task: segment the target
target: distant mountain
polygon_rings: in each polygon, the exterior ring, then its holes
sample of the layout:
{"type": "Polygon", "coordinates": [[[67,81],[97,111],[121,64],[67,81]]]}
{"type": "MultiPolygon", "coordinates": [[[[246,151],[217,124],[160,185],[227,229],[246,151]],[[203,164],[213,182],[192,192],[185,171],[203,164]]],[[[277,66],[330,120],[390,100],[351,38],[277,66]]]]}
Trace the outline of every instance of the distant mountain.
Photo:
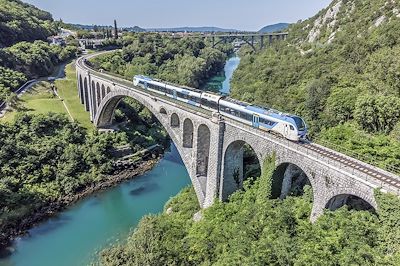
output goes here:
{"type": "Polygon", "coordinates": [[[270,33],[285,30],[291,24],[287,23],[277,23],[279,24],[275,24],[266,26],[259,30],[260,33],[270,33]]]}
{"type": "Polygon", "coordinates": [[[166,32],[239,32],[239,30],[233,29],[227,29],[215,27],[178,27],[174,28],[155,28],[147,29],[147,31],[166,32]]]}
{"type": "Polygon", "coordinates": [[[138,26],[133,26],[135,27],[126,27],[122,29],[128,31],[133,32],[146,32],[146,29],[144,29],[138,26]]]}

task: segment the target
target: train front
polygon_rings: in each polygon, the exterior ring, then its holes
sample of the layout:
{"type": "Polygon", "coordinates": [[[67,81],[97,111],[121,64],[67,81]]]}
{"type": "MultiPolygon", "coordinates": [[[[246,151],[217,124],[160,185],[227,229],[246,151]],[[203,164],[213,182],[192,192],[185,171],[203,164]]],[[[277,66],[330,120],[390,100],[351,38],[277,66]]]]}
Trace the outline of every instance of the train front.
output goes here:
{"type": "Polygon", "coordinates": [[[292,116],[292,118],[295,122],[297,128],[298,134],[300,140],[306,140],[308,139],[308,135],[307,126],[304,120],[300,117],[296,116],[292,116]]]}

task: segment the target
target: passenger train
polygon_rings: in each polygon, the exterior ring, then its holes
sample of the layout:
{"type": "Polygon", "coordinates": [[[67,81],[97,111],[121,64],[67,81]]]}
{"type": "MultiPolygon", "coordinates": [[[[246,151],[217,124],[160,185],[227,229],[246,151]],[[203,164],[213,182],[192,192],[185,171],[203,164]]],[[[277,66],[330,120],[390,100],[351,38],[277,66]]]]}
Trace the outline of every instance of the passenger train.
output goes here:
{"type": "Polygon", "coordinates": [[[304,121],[301,117],[295,115],[285,114],[272,109],[256,106],[221,95],[192,88],[189,88],[168,83],[137,74],[133,79],[133,85],[141,87],[145,89],[189,104],[195,106],[219,113],[222,115],[249,125],[255,128],[278,134],[289,140],[298,141],[307,139],[307,127],[304,121]]]}

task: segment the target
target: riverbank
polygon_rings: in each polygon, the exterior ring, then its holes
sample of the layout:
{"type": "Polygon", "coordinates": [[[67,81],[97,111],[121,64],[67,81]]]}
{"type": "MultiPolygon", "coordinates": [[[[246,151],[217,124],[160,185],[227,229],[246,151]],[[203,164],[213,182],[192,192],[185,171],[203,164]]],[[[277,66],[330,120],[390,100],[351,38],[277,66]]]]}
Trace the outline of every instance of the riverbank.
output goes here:
{"type": "Polygon", "coordinates": [[[22,218],[18,223],[17,227],[13,227],[7,228],[5,232],[0,232],[0,257],[9,256],[13,251],[9,248],[13,240],[14,240],[18,237],[28,234],[28,230],[34,227],[64,210],[80,200],[84,198],[117,185],[125,181],[133,179],[135,177],[140,176],[149,171],[156,165],[163,156],[161,152],[139,162],[134,169],[127,169],[114,174],[110,175],[105,179],[96,184],[94,183],[90,184],[77,194],[65,196],[58,200],[53,202],[50,202],[38,208],[31,214],[22,218]]]}

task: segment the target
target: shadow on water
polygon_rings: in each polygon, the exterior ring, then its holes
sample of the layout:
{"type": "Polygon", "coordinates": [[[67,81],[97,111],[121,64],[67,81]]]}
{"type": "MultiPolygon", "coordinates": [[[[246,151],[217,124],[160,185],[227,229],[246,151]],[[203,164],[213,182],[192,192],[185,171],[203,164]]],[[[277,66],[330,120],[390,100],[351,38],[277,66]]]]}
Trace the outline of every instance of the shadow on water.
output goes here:
{"type": "Polygon", "coordinates": [[[55,217],[50,219],[46,224],[46,226],[37,226],[30,230],[28,234],[31,235],[40,236],[45,235],[54,231],[72,221],[72,217],[64,214],[63,215],[59,215],[55,217]]]}
{"type": "Polygon", "coordinates": [[[165,154],[163,159],[167,161],[168,161],[182,165],[184,164],[175,145],[176,144],[171,143],[171,145],[167,152],[165,154]]]}
{"type": "MultiPolygon", "coordinates": [[[[98,251],[110,244],[109,240],[116,236],[126,236],[139,222],[142,217],[150,213],[158,213],[162,211],[165,203],[183,188],[190,184],[190,178],[175,145],[171,142],[170,149],[165,152],[164,157],[155,168],[141,176],[137,177],[130,181],[88,197],[77,203],[55,217],[37,226],[29,231],[29,235],[22,237],[15,241],[12,246],[0,251],[0,266],[18,265],[25,266],[37,265],[46,266],[88,265],[98,251]]],[[[224,76],[225,81],[219,91],[223,93],[229,93],[229,88],[224,84],[228,84],[234,70],[240,62],[238,58],[230,59],[226,64],[224,76]]],[[[222,77],[218,79],[219,84],[223,81],[222,77]]]]}
{"type": "Polygon", "coordinates": [[[149,184],[145,184],[147,185],[140,186],[130,191],[129,194],[133,196],[136,196],[151,192],[158,190],[161,187],[155,183],[151,183],[149,184]]]}

